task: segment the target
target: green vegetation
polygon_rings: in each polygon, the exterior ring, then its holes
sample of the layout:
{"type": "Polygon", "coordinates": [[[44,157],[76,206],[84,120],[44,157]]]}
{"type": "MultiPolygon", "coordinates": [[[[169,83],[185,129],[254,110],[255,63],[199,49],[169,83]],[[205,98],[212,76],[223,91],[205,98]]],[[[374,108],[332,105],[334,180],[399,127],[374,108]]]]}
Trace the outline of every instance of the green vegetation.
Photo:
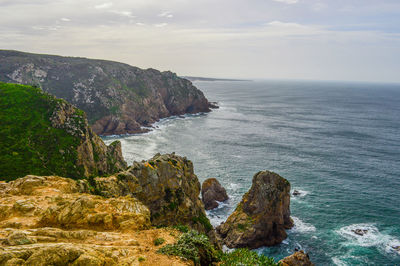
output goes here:
{"type": "Polygon", "coordinates": [[[195,217],[192,218],[193,222],[199,223],[199,224],[203,225],[207,232],[213,229],[213,228],[209,220],[206,215],[205,215],[201,213],[199,216],[195,217]]]}
{"type": "Polygon", "coordinates": [[[138,260],[140,262],[142,262],[146,260],[144,257],[139,257],[138,260]]]}
{"type": "Polygon", "coordinates": [[[233,251],[234,252],[226,253],[222,254],[221,258],[221,262],[220,266],[240,266],[244,265],[261,266],[276,266],[280,265],[276,263],[273,258],[268,257],[263,255],[259,255],[257,252],[248,250],[248,249],[241,248],[233,251]]]}
{"type": "Polygon", "coordinates": [[[177,242],[174,244],[168,244],[158,250],[158,253],[169,255],[178,256],[193,261],[195,265],[210,265],[214,262],[220,262],[219,266],[242,266],[246,265],[257,266],[278,266],[274,259],[263,255],[259,255],[257,252],[242,248],[229,253],[223,253],[220,251],[216,251],[206,235],[198,233],[197,231],[191,230],[181,235],[177,242]]]}
{"type": "Polygon", "coordinates": [[[174,226],[173,227],[173,228],[183,233],[185,233],[189,232],[189,230],[188,226],[184,225],[176,225],[174,226]]]}
{"type": "Polygon", "coordinates": [[[162,245],[165,241],[165,239],[163,238],[156,238],[154,241],[154,245],[157,246],[162,245]]]}
{"type": "MultiPolygon", "coordinates": [[[[0,82],[0,176],[0,180],[4,180],[9,181],[28,174],[43,175],[58,175],[67,177],[78,178],[83,177],[83,168],[77,166],[77,146],[81,143],[79,137],[73,136],[62,129],[54,128],[51,125],[50,118],[55,108],[64,101],[44,93],[36,87],[13,84],[9,84],[0,82]]],[[[74,115],[74,121],[84,121],[84,113],[77,109],[74,115]]],[[[78,124],[80,129],[81,123],[78,124]]]]}
{"type": "Polygon", "coordinates": [[[217,262],[219,259],[219,254],[214,248],[209,241],[208,237],[193,230],[186,233],[182,234],[178,240],[176,244],[168,244],[158,250],[159,253],[168,255],[179,256],[186,259],[191,260],[197,265],[211,265],[212,262],[217,262]]]}

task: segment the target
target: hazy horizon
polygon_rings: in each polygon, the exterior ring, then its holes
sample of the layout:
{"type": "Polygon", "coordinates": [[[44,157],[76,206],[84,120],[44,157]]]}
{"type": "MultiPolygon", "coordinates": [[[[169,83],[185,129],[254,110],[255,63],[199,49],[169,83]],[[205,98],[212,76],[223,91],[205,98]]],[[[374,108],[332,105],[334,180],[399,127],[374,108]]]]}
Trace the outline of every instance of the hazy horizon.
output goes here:
{"type": "Polygon", "coordinates": [[[192,76],[218,78],[350,81],[400,83],[400,2],[395,0],[347,0],[331,1],[309,0],[258,0],[250,1],[229,0],[213,1],[209,0],[199,1],[177,0],[164,1],[152,0],[119,1],[71,0],[52,1],[48,0],[0,0],[0,49],[9,49],[27,52],[84,57],[117,61],[140,67],[174,71],[181,76],[192,76]]]}

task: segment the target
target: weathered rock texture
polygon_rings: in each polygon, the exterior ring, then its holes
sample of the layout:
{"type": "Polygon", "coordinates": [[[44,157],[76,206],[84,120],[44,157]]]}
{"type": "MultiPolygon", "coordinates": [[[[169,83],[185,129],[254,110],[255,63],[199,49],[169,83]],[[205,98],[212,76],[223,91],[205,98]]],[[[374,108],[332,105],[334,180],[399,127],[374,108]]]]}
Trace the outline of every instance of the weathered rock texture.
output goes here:
{"type": "Polygon", "coordinates": [[[296,252],[293,254],[279,261],[280,265],[283,266],[314,266],[314,265],[310,260],[309,256],[301,250],[301,251],[296,252]]]}
{"type": "Polygon", "coordinates": [[[203,182],[201,190],[202,198],[206,211],[207,210],[213,209],[219,206],[218,202],[222,202],[228,200],[228,196],[225,189],[223,188],[216,178],[209,178],[203,182]]]}
{"type": "Polygon", "coordinates": [[[251,188],[243,197],[241,201],[235,210],[228,218],[226,222],[217,227],[217,231],[227,246],[231,248],[247,247],[252,249],[264,246],[271,246],[281,243],[287,236],[285,229],[289,229],[293,226],[293,222],[290,216],[290,183],[285,179],[275,173],[267,171],[261,171],[254,175],[251,188]]]}
{"type": "Polygon", "coordinates": [[[81,178],[96,175],[112,174],[126,169],[127,165],[122,156],[121,144],[117,141],[108,146],[96,135],[88,125],[85,113],[63,100],[42,92],[39,88],[23,85],[0,83],[0,104],[1,112],[0,137],[1,141],[0,148],[0,180],[9,180],[29,174],[46,175],[57,175],[74,178],[81,178]]]}
{"type": "Polygon", "coordinates": [[[87,181],[83,180],[79,181],[53,176],[27,176],[8,183],[0,182],[0,265],[140,265],[191,265],[179,259],[162,255],[156,252],[160,246],[155,246],[154,240],[162,237],[167,245],[175,242],[180,233],[172,229],[150,229],[150,212],[147,207],[132,197],[105,198],[78,192],[87,187],[87,181]]]}
{"type": "Polygon", "coordinates": [[[117,197],[129,195],[138,199],[149,208],[151,215],[151,223],[156,226],[167,225],[186,225],[203,233],[214,232],[210,223],[205,213],[203,204],[199,197],[200,191],[200,184],[197,177],[194,173],[192,162],[185,157],[178,156],[174,154],[156,154],[153,158],[147,161],[135,162],[128,170],[107,178],[96,178],[96,188],[101,195],[108,197],[117,197]]]}
{"type": "Polygon", "coordinates": [[[135,133],[143,131],[142,126],[149,126],[160,118],[188,113],[208,112],[212,106],[204,96],[202,92],[192,85],[189,80],[181,78],[169,71],[161,72],[154,69],[145,70],[125,64],[110,61],[34,54],[5,50],[0,50],[0,81],[33,85],[38,85],[45,91],[66,100],[86,112],[90,123],[97,134],[104,135],[135,133]]]}

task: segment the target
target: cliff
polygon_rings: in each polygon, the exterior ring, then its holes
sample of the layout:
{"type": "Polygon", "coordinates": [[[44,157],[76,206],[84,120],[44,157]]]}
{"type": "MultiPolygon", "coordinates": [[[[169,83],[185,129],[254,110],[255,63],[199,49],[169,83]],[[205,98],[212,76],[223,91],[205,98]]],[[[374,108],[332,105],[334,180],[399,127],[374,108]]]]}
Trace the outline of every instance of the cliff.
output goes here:
{"type": "Polygon", "coordinates": [[[129,196],[109,199],[79,192],[85,180],[78,181],[54,176],[27,176],[8,183],[0,183],[0,265],[169,265],[192,265],[176,257],[167,257],[156,252],[162,245],[174,243],[181,233],[171,228],[155,229],[150,226],[150,213],[147,207],[136,199],[129,196]]]}
{"type": "Polygon", "coordinates": [[[40,87],[46,92],[66,100],[87,113],[88,119],[95,133],[105,135],[143,132],[142,126],[148,126],[161,118],[189,113],[208,112],[212,106],[207,100],[201,91],[194,87],[189,80],[181,78],[169,71],[163,72],[153,69],[144,70],[125,64],[110,61],[34,54],[5,50],[0,50],[0,81],[32,85],[36,85],[40,87]]]}
{"type": "Polygon", "coordinates": [[[0,180],[10,180],[30,174],[45,175],[57,175],[74,178],[80,178],[92,176],[111,174],[126,169],[127,165],[122,157],[121,146],[120,142],[115,142],[108,146],[94,133],[88,125],[85,113],[63,100],[42,92],[39,88],[15,84],[8,84],[0,82],[0,140],[0,180]]]}
{"type": "Polygon", "coordinates": [[[212,241],[216,244],[216,238],[215,233],[205,212],[204,206],[199,197],[200,193],[200,184],[197,177],[194,173],[193,163],[185,157],[183,157],[173,154],[156,154],[154,157],[146,161],[136,162],[125,171],[109,177],[103,177],[95,178],[94,186],[98,194],[107,197],[112,197],[131,196],[138,199],[149,208],[151,215],[151,222],[153,226],[171,226],[184,225],[203,233],[207,234],[212,241]]]}

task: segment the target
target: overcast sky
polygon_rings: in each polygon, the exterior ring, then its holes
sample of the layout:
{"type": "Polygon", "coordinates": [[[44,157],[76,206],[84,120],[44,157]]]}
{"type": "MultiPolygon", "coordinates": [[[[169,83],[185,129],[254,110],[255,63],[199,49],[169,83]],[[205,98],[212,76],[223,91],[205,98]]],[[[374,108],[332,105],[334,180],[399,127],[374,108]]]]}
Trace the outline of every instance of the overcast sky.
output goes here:
{"type": "Polygon", "coordinates": [[[339,80],[400,82],[400,0],[109,0],[0,0],[0,49],[11,49],[29,52],[54,54],[114,60],[145,68],[176,71],[179,75],[190,75],[210,77],[339,80]]]}

